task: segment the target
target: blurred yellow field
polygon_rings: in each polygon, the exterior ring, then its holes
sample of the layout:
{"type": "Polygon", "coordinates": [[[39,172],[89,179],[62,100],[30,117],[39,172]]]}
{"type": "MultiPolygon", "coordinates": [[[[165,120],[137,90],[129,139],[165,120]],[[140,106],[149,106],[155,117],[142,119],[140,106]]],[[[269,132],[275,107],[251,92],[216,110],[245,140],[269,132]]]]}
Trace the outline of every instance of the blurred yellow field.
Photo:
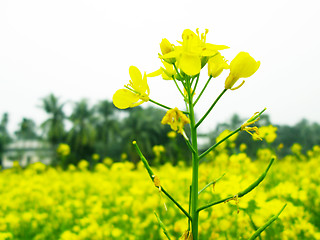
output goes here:
{"type": "MultiPolygon", "coordinates": [[[[52,168],[39,163],[34,164],[23,170],[17,165],[0,173],[1,190],[0,195],[0,240],[17,239],[58,239],[62,240],[85,239],[165,239],[153,211],[158,214],[172,236],[178,239],[187,228],[187,222],[183,214],[162,194],[154,187],[140,161],[137,168],[130,162],[112,163],[110,159],[104,163],[98,163],[93,171],[87,171],[88,163],[82,160],[77,167],[70,165],[67,171],[52,168]]],[[[215,206],[200,213],[200,239],[247,239],[256,229],[262,225],[287,202],[287,207],[277,220],[263,233],[260,239],[309,239],[320,239],[320,186],[319,171],[320,151],[317,146],[305,156],[301,154],[289,155],[275,162],[265,180],[254,190],[239,200],[239,204],[233,201],[215,206]]],[[[226,173],[214,188],[210,187],[199,195],[200,205],[234,194],[250,185],[261,173],[268,163],[271,153],[268,149],[260,150],[259,159],[253,162],[244,152],[230,155],[223,151],[209,156],[206,162],[201,164],[199,173],[200,189],[208,183],[226,173]]],[[[174,167],[168,163],[154,170],[161,180],[162,186],[188,210],[188,191],[191,179],[191,168],[180,162],[174,167]]]]}

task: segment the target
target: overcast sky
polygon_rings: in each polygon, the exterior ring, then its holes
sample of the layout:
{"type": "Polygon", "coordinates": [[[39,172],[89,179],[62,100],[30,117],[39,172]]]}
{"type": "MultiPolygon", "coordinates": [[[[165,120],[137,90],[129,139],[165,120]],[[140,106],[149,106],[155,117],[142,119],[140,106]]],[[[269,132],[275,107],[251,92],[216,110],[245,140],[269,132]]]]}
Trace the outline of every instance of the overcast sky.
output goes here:
{"type": "MultiPolygon", "coordinates": [[[[185,1],[131,1],[57,0],[53,1],[37,0],[0,0],[0,113],[9,112],[11,131],[15,130],[23,117],[34,119],[39,125],[47,117],[39,107],[42,98],[53,92],[62,101],[77,101],[85,97],[92,105],[103,99],[111,100],[114,92],[128,82],[129,78],[128,70],[130,65],[136,66],[142,71],[151,72],[159,68],[160,62],[157,56],[162,38],[166,38],[173,43],[181,39],[182,31],[187,28],[203,30],[208,27],[207,42],[226,45],[231,48],[221,52],[229,61],[240,51],[247,51],[257,60],[261,61],[260,69],[251,77],[247,79],[245,85],[236,91],[228,91],[207,120],[203,124],[203,128],[214,128],[215,124],[229,119],[234,112],[243,117],[249,117],[255,112],[267,107],[267,112],[274,123],[287,124],[295,124],[303,118],[313,121],[320,122],[319,98],[320,82],[319,68],[320,44],[319,26],[320,22],[320,5],[318,0],[308,1],[279,0],[275,1],[185,1]]],[[[151,91],[150,98],[170,106],[184,107],[173,82],[151,77],[148,81],[151,91]]],[[[211,82],[203,98],[197,105],[198,117],[202,115],[222,90],[227,73],[227,72],[211,82]]],[[[207,80],[207,70],[202,70],[202,84],[207,80]]],[[[144,106],[152,104],[147,102],[144,106]]]]}

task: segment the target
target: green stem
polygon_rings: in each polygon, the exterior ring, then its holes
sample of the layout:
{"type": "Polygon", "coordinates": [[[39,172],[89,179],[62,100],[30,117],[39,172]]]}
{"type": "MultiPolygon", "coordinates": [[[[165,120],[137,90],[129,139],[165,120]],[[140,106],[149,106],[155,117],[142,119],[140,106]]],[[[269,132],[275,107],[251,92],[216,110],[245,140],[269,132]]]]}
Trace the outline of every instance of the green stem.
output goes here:
{"type": "Polygon", "coordinates": [[[198,194],[199,196],[201,192],[202,192],[211,185],[214,184],[216,184],[225,174],[225,173],[217,179],[209,183],[202,189],[198,192],[198,194]]]}
{"type": "Polygon", "coordinates": [[[187,216],[190,221],[192,221],[192,217],[188,213],[173,197],[161,186],[161,190],[175,205],[187,216]]]}
{"type": "MultiPolygon", "coordinates": [[[[146,159],[143,155],[139,147],[136,142],[137,141],[134,141],[132,142],[135,148],[149,175],[149,176],[153,182],[155,177],[155,176],[151,168],[146,159]]],[[[192,219],[190,215],[175,199],[161,186],[160,188],[156,187],[157,188],[161,190],[178,208],[192,221],[192,219]]]]}
{"type": "Polygon", "coordinates": [[[183,136],[187,145],[192,152],[192,153],[196,153],[195,149],[193,147],[190,142],[184,134],[183,136]]]}
{"type": "MultiPolygon", "coordinates": [[[[205,156],[216,147],[226,140],[227,139],[231,137],[233,135],[242,130],[240,126],[239,128],[235,130],[228,135],[224,138],[212,146],[204,152],[199,156],[199,160],[203,158],[205,156]]],[[[249,123],[253,122],[261,116],[266,109],[266,108],[264,109],[253,117],[248,120],[247,123],[249,123]]]]}
{"type": "Polygon", "coordinates": [[[189,104],[189,117],[190,121],[191,137],[192,148],[196,151],[192,152],[192,178],[191,199],[191,210],[192,224],[192,228],[193,240],[198,240],[198,220],[199,214],[197,210],[198,206],[198,174],[199,168],[198,170],[199,163],[198,154],[197,137],[197,133],[195,125],[195,118],[192,97],[190,82],[190,78],[188,82],[187,80],[187,88],[189,104]]]}
{"type": "Polygon", "coordinates": [[[255,188],[263,181],[267,174],[270,168],[274,161],[274,158],[272,158],[269,164],[263,174],[254,182],[244,190],[239,192],[235,195],[227,197],[223,199],[213,202],[201,207],[197,210],[199,212],[205,209],[218,204],[228,201],[235,198],[236,197],[240,198],[252,191],[255,188]]]}
{"type": "Polygon", "coordinates": [[[183,98],[185,98],[185,96],[181,90],[175,78],[173,77],[175,76],[172,76],[175,84],[183,98]]]}
{"type": "Polygon", "coordinates": [[[258,229],[257,230],[248,240],[253,240],[257,238],[263,231],[277,219],[282,212],[286,206],[288,204],[285,204],[278,213],[278,214],[269,219],[268,222],[258,229]]]}
{"type": "Polygon", "coordinates": [[[228,89],[224,89],[222,92],[217,98],[211,106],[204,115],[195,126],[197,128],[207,116],[211,111],[219,100],[224,94],[227,90],[228,89]]]}
{"type": "MultiPolygon", "coordinates": [[[[242,210],[248,215],[250,222],[255,232],[256,231],[258,230],[258,228],[254,222],[251,216],[246,210],[247,209],[243,209],[239,208],[242,210]]],[[[259,239],[262,240],[261,236],[259,234],[259,239]]]]}
{"type": "Polygon", "coordinates": [[[183,78],[177,68],[174,62],[173,65],[180,79],[184,79],[183,78]]]}
{"type": "Polygon", "coordinates": [[[210,76],[202,90],[197,98],[193,104],[195,106],[198,101],[205,90],[207,86],[212,78],[212,76],[210,76]]]}
{"type": "MultiPolygon", "coordinates": [[[[171,108],[165,105],[159,103],[151,99],[149,99],[149,101],[161,107],[169,110],[173,108],[171,108]]],[[[185,114],[189,114],[189,113],[185,111],[180,111],[183,112],[185,114]]]]}
{"type": "Polygon", "coordinates": [[[192,92],[192,95],[195,93],[199,80],[200,73],[199,75],[198,73],[195,85],[192,92]]]}
{"type": "Polygon", "coordinates": [[[235,134],[241,130],[241,127],[239,127],[239,128],[232,132],[228,135],[218,142],[216,143],[204,152],[199,156],[199,160],[203,158],[205,156],[211,151],[227,139],[231,137],[231,136],[235,134]]]}
{"type": "Polygon", "coordinates": [[[168,240],[172,240],[171,239],[167,231],[165,226],[158,215],[157,214],[155,211],[154,213],[158,221],[161,228],[162,228],[163,232],[166,236],[168,240]]]}
{"type": "MultiPolygon", "coordinates": [[[[189,211],[188,211],[190,215],[191,207],[191,203],[190,205],[191,201],[191,197],[192,187],[190,184],[189,193],[189,211]]],[[[191,223],[190,219],[188,219],[188,231],[190,231],[190,223],[191,223]]]]}

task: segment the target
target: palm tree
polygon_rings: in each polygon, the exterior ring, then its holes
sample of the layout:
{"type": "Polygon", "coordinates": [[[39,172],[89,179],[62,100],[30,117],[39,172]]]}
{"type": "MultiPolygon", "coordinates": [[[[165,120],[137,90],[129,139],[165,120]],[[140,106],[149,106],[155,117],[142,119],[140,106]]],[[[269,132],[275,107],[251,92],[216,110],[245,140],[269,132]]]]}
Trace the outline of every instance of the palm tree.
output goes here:
{"type": "Polygon", "coordinates": [[[65,137],[65,127],[64,122],[66,118],[65,114],[63,110],[65,103],[60,103],[58,98],[52,94],[50,94],[50,95],[42,99],[42,106],[41,106],[44,110],[49,116],[47,120],[41,124],[41,129],[42,127],[44,131],[49,142],[55,147],[61,142],[64,141],[65,137]]]}
{"type": "Polygon", "coordinates": [[[140,106],[129,110],[129,115],[123,122],[122,132],[123,146],[126,147],[122,150],[128,152],[131,158],[134,162],[138,162],[138,157],[136,153],[132,147],[132,141],[136,140],[140,147],[143,151],[147,158],[152,155],[152,148],[154,145],[165,144],[167,140],[167,133],[169,129],[165,126],[161,124],[161,118],[165,115],[165,111],[158,109],[150,107],[144,110],[140,106]]]}
{"type": "Polygon", "coordinates": [[[95,119],[94,118],[94,110],[89,108],[87,100],[84,99],[79,102],[75,103],[75,106],[73,112],[69,118],[72,123],[72,127],[67,136],[67,140],[75,157],[75,161],[81,160],[82,158],[89,159],[94,152],[94,147],[96,140],[96,136],[97,132],[94,126],[95,119]]]}
{"type": "Polygon", "coordinates": [[[120,136],[120,126],[118,117],[116,114],[117,108],[114,107],[113,103],[107,100],[99,102],[94,108],[95,112],[95,120],[97,132],[97,141],[95,146],[96,152],[103,156],[115,157],[118,154],[117,149],[119,145],[121,137],[120,136]]]}
{"type": "Polygon", "coordinates": [[[38,136],[36,132],[36,126],[35,122],[31,119],[25,118],[23,118],[22,122],[19,124],[20,126],[18,130],[14,132],[16,133],[15,134],[17,138],[17,139],[26,140],[34,139],[38,139],[38,136]]]}
{"type": "Polygon", "coordinates": [[[1,120],[0,125],[0,168],[2,165],[2,154],[4,150],[5,145],[9,143],[11,140],[10,136],[7,129],[8,121],[8,113],[4,113],[1,120]]]}

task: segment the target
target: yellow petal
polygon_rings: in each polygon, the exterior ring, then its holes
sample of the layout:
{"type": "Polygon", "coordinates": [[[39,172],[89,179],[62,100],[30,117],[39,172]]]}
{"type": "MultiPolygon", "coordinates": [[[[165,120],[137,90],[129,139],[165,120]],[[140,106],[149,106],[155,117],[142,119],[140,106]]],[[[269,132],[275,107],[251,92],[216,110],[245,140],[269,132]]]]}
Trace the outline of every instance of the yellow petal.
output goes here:
{"type": "Polygon", "coordinates": [[[231,89],[234,84],[235,84],[238,79],[239,78],[234,78],[232,74],[231,75],[231,71],[230,73],[225,81],[225,89],[231,89]]]}
{"type": "Polygon", "coordinates": [[[206,43],[206,49],[215,50],[222,50],[227,49],[230,47],[223,45],[217,45],[209,43],[206,43]]]}
{"type": "Polygon", "coordinates": [[[133,66],[130,66],[129,71],[130,77],[134,83],[136,81],[141,81],[142,79],[142,75],[140,71],[137,67],[133,66]]]}
{"type": "Polygon", "coordinates": [[[117,108],[121,109],[125,109],[130,107],[135,103],[139,101],[139,96],[129,90],[125,89],[119,89],[121,90],[117,90],[113,96],[113,103],[117,108]]]}
{"type": "Polygon", "coordinates": [[[163,55],[168,53],[172,51],[173,49],[173,47],[171,43],[165,38],[163,39],[162,40],[160,44],[160,48],[163,55]]]}
{"type": "Polygon", "coordinates": [[[224,45],[216,45],[208,43],[207,44],[206,42],[205,47],[202,51],[202,56],[211,56],[215,55],[218,51],[219,50],[221,50],[229,48],[230,47],[228,47],[224,45]]]}
{"type": "Polygon", "coordinates": [[[201,61],[199,56],[188,54],[182,54],[182,55],[179,62],[179,66],[181,70],[185,73],[190,76],[193,76],[199,74],[201,69],[201,61]]]}
{"type": "Polygon", "coordinates": [[[147,90],[147,94],[149,94],[149,87],[147,83],[147,77],[145,72],[143,77],[143,79],[140,71],[137,67],[131,66],[130,65],[129,71],[129,75],[130,73],[131,80],[129,85],[137,92],[141,94],[145,94],[147,90]]]}
{"type": "Polygon", "coordinates": [[[162,70],[160,67],[159,69],[151,73],[147,74],[147,77],[154,77],[158,76],[162,74],[162,70]]]}
{"type": "Polygon", "coordinates": [[[230,66],[230,71],[232,75],[236,78],[245,78],[249,77],[255,73],[258,69],[260,65],[260,61],[255,61],[255,59],[250,56],[249,53],[243,52],[241,52],[231,61],[230,66]]]}
{"type": "Polygon", "coordinates": [[[172,58],[176,58],[178,55],[178,51],[174,50],[174,51],[168,53],[161,56],[160,57],[160,58],[165,59],[172,58]]]}

